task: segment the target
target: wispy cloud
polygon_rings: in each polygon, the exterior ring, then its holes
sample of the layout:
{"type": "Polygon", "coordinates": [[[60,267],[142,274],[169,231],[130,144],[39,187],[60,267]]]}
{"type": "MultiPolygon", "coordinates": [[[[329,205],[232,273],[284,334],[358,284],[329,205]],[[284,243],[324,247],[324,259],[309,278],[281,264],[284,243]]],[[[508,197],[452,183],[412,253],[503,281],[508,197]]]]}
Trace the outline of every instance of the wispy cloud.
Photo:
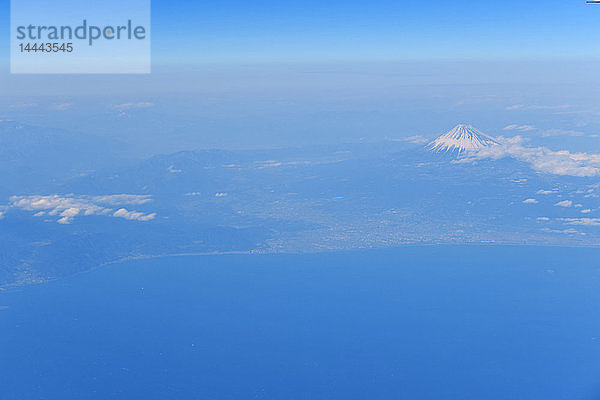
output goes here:
{"type": "Polygon", "coordinates": [[[50,105],[49,107],[51,110],[60,111],[64,111],[68,110],[72,108],[73,104],[69,102],[64,102],[62,103],[58,103],[50,105]]]}
{"type": "Polygon", "coordinates": [[[580,232],[572,228],[571,229],[567,229],[561,230],[545,228],[543,231],[551,233],[565,234],[572,235],[585,235],[585,233],[584,232],[580,232]]]}
{"type": "Polygon", "coordinates": [[[184,172],[180,169],[175,168],[173,165],[170,165],[167,169],[169,173],[174,173],[172,174],[184,172]]]}
{"type": "Polygon", "coordinates": [[[426,138],[420,135],[415,135],[413,136],[406,137],[400,138],[394,138],[388,139],[388,140],[396,142],[405,142],[417,144],[424,144],[430,141],[426,138]]]}
{"type": "Polygon", "coordinates": [[[154,107],[155,103],[144,101],[140,102],[136,102],[117,104],[111,107],[118,112],[121,117],[129,117],[128,111],[136,109],[146,109],[154,107]]]}
{"type": "Polygon", "coordinates": [[[571,225],[576,225],[595,226],[600,226],[600,218],[559,218],[559,220],[571,225]]]}
{"type": "Polygon", "coordinates": [[[572,137],[584,136],[584,133],[579,131],[572,130],[554,129],[545,130],[542,134],[543,137],[564,136],[574,136],[572,137]]]}
{"type": "Polygon", "coordinates": [[[524,202],[522,203],[527,204],[537,204],[538,202],[539,201],[533,198],[529,198],[522,201],[524,202]]]}
{"type": "MultiPolygon", "coordinates": [[[[254,166],[259,169],[269,168],[284,167],[291,167],[301,165],[314,165],[335,163],[340,162],[345,160],[341,159],[336,159],[338,160],[326,161],[298,160],[292,161],[282,161],[272,160],[258,161],[254,162],[254,166]]],[[[226,165],[223,167],[235,167],[235,165],[226,165]]]]}
{"type": "Polygon", "coordinates": [[[24,109],[36,107],[39,105],[36,103],[16,103],[18,104],[13,104],[9,106],[9,109],[14,110],[24,109]]]}
{"type": "Polygon", "coordinates": [[[563,105],[532,105],[517,104],[506,107],[506,110],[554,110],[562,110],[567,109],[573,107],[570,105],[565,104],[563,105]]]}
{"type": "Polygon", "coordinates": [[[524,125],[512,124],[503,128],[503,130],[514,130],[522,132],[533,131],[531,130],[536,130],[537,128],[531,125],[524,125]]]}
{"type": "Polygon", "coordinates": [[[132,102],[130,103],[126,103],[114,105],[113,108],[121,112],[133,109],[136,109],[151,108],[155,106],[155,104],[151,102],[132,102]]]}
{"type": "Polygon", "coordinates": [[[536,194],[547,195],[557,193],[558,191],[557,189],[547,190],[545,190],[541,189],[537,191],[536,194]]]}
{"type": "Polygon", "coordinates": [[[115,195],[97,196],[93,197],[94,201],[102,203],[116,206],[123,205],[140,205],[148,203],[152,201],[152,195],[142,195],[120,194],[115,195]]]}
{"type": "Polygon", "coordinates": [[[556,206],[563,207],[567,208],[572,207],[573,203],[571,200],[563,200],[565,201],[561,201],[553,205],[556,206]]]}

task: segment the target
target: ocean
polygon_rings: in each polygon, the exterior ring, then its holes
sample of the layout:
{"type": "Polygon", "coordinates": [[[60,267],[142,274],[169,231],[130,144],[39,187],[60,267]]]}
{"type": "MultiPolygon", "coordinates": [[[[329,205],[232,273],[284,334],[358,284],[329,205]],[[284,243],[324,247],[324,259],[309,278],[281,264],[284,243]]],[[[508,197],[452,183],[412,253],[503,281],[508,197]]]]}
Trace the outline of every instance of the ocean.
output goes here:
{"type": "Polygon", "coordinates": [[[48,283],[0,291],[0,399],[385,399],[566,399],[600,400],[600,249],[514,246],[410,246],[400,248],[297,255],[228,255],[168,257],[127,261],[48,283]]]}

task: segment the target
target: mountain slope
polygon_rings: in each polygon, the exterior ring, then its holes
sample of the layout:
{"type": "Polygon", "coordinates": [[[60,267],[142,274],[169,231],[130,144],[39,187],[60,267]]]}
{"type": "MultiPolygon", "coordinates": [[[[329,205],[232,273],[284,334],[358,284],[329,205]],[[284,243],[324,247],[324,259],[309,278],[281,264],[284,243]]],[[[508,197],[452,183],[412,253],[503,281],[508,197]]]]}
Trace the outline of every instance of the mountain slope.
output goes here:
{"type": "Polygon", "coordinates": [[[470,125],[460,124],[448,132],[440,136],[428,144],[427,148],[434,153],[447,152],[462,154],[467,152],[476,151],[484,147],[493,146],[499,144],[494,139],[480,131],[476,128],[470,125]]]}

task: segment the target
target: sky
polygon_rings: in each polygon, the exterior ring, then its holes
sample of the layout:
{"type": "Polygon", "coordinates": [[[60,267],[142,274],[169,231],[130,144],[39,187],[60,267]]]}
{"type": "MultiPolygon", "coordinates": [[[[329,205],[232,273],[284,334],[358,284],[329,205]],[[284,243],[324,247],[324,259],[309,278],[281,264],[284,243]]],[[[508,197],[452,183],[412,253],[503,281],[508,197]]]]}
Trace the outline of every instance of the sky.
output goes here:
{"type": "Polygon", "coordinates": [[[184,2],[155,1],[152,3],[155,62],[191,62],[266,61],[397,60],[447,59],[546,58],[597,57],[600,50],[596,37],[600,6],[586,5],[584,1],[546,1],[542,3],[530,1],[380,1],[271,1],[218,1],[184,2]]]}
{"type": "MultiPolygon", "coordinates": [[[[332,142],[415,135],[435,136],[460,122],[470,122],[493,135],[504,134],[503,127],[533,125],[541,133],[553,129],[597,134],[600,130],[600,102],[596,99],[600,84],[600,41],[596,40],[600,5],[586,5],[584,0],[532,2],[516,1],[322,1],[152,1],[152,75],[9,75],[9,2],[4,0],[0,9],[0,118],[16,119],[25,123],[118,136],[126,127],[127,137],[135,147],[144,139],[150,153],[200,147],[255,146],[323,141],[332,142]]],[[[579,139],[578,150],[591,145],[579,139]]]]}
{"type": "MultiPolygon", "coordinates": [[[[200,2],[153,0],[152,6],[153,60],[155,64],[166,64],[252,62],[321,62],[343,60],[365,61],[384,60],[474,59],[596,58],[600,53],[600,42],[596,39],[600,5],[588,5],[583,1],[458,1],[314,1],[204,1],[200,2]]],[[[3,58],[7,55],[9,16],[8,0],[3,0],[0,10],[0,32],[3,58]]]]}

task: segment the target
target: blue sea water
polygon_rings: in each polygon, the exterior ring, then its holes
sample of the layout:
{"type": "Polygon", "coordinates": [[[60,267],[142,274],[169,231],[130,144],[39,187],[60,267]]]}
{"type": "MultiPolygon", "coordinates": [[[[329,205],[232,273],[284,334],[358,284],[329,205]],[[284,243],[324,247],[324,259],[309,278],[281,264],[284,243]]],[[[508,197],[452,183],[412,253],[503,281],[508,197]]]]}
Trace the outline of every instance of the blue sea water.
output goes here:
{"type": "Polygon", "coordinates": [[[0,336],[0,399],[9,399],[503,399],[600,399],[600,250],[580,248],[465,246],[434,246],[305,255],[236,255],[177,257],[130,261],[49,283],[0,292],[0,336]]]}

